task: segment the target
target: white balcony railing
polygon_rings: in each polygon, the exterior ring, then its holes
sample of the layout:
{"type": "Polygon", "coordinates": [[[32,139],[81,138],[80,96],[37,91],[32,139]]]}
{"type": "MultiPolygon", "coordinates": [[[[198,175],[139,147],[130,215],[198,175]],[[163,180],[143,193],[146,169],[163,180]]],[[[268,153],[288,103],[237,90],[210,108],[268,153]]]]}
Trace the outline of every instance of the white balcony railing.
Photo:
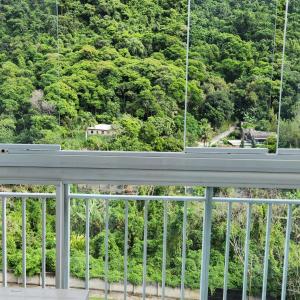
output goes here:
{"type": "Polygon", "coordinates": [[[213,203],[227,203],[227,221],[225,249],[223,299],[227,299],[228,274],[232,209],[232,203],[241,203],[247,206],[246,233],[244,248],[244,266],[242,300],[247,299],[248,289],[249,245],[251,239],[250,232],[252,207],[258,204],[264,204],[268,206],[267,215],[262,290],[262,299],[266,299],[267,292],[270,237],[272,222],[272,205],[287,205],[286,231],[281,292],[281,299],[286,299],[290,237],[292,225],[292,207],[300,205],[300,200],[278,199],[222,198],[213,196],[213,187],[224,187],[297,188],[300,184],[300,152],[293,150],[281,150],[278,155],[267,154],[264,149],[229,150],[225,149],[188,149],[186,153],[145,153],[61,151],[58,146],[45,146],[41,145],[29,146],[21,145],[17,146],[3,145],[0,157],[0,182],[4,184],[56,184],[56,194],[28,193],[0,193],[2,201],[2,244],[3,286],[7,286],[6,206],[7,199],[22,198],[22,254],[23,284],[26,288],[26,199],[42,199],[42,286],[46,288],[46,207],[47,199],[56,199],[56,288],[68,288],[70,275],[70,199],[85,199],[85,254],[86,260],[85,287],[89,290],[90,226],[90,199],[105,200],[105,300],[108,296],[109,254],[108,248],[109,234],[109,206],[112,201],[121,200],[125,202],[124,251],[124,300],[128,294],[128,201],[144,201],[143,270],[142,298],[147,299],[147,261],[148,209],[149,201],[163,200],[163,241],[161,298],[165,300],[166,284],[167,231],[168,218],[167,202],[180,201],[184,202],[182,233],[182,252],[180,298],[185,299],[186,244],[187,206],[188,201],[203,202],[204,206],[200,290],[200,299],[208,299],[208,287],[213,203]],[[207,186],[205,197],[183,196],[150,196],[128,195],[78,194],[70,193],[70,183],[147,184],[194,186],[207,186]]]}

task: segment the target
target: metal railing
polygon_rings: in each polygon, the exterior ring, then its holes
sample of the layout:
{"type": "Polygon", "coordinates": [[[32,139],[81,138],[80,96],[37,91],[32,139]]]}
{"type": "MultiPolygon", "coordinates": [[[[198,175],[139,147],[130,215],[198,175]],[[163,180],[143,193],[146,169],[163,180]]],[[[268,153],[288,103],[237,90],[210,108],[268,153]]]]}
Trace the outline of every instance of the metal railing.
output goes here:
{"type": "Polygon", "coordinates": [[[129,210],[128,201],[144,201],[143,265],[142,298],[147,299],[147,259],[148,211],[149,201],[163,201],[163,242],[162,265],[161,300],[166,298],[166,271],[167,245],[168,203],[174,201],[182,201],[184,205],[183,209],[182,240],[181,280],[180,289],[180,299],[185,299],[186,246],[187,211],[188,201],[200,202],[204,204],[202,250],[200,289],[199,299],[208,299],[210,255],[212,221],[213,203],[227,203],[227,226],[226,224],[223,300],[227,300],[230,251],[232,212],[232,205],[237,202],[247,206],[247,211],[244,248],[244,263],[242,299],[246,300],[248,296],[249,246],[251,238],[250,234],[252,211],[253,205],[262,204],[267,205],[263,274],[261,299],[266,299],[267,295],[268,274],[269,268],[270,237],[272,224],[272,205],[287,205],[286,232],[284,247],[284,255],[281,294],[281,300],[286,299],[290,237],[292,225],[292,207],[300,204],[300,200],[278,199],[235,198],[213,197],[213,188],[207,188],[205,197],[185,196],[150,196],[128,195],[114,195],[70,193],[70,185],[58,185],[56,194],[48,193],[17,193],[9,192],[0,194],[2,201],[2,264],[3,286],[7,287],[7,282],[6,207],[7,199],[22,199],[22,278],[23,286],[26,287],[27,276],[26,271],[26,203],[27,199],[40,199],[42,216],[42,288],[46,287],[46,200],[56,198],[56,240],[57,244],[56,271],[56,288],[69,288],[70,268],[70,203],[72,199],[80,199],[85,201],[85,262],[86,266],[85,277],[85,288],[89,290],[90,273],[90,199],[105,200],[105,214],[104,218],[105,226],[105,259],[104,263],[105,299],[107,299],[109,291],[108,279],[109,271],[109,206],[112,201],[125,201],[124,212],[125,219],[124,234],[124,299],[127,299],[128,273],[128,216],[129,210]]]}
{"type": "Polygon", "coordinates": [[[17,198],[21,198],[22,202],[22,282],[25,289],[27,285],[26,266],[26,247],[27,243],[26,234],[26,203],[27,199],[31,198],[35,198],[40,199],[41,203],[42,213],[42,270],[41,274],[42,280],[42,287],[45,288],[46,284],[46,200],[55,198],[55,195],[50,193],[21,193],[5,192],[1,192],[0,196],[2,200],[2,213],[1,217],[2,221],[2,283],[3,287],[7,287],[7,228],[7,215],[6,211],[7,205],[7,199],[17,198]]]}
{"type": "Polygon", "coordinates": [[[213,196],[213,187],[285,188],[287,189],[300,188],[300,150],[279,150],[276,155],[268,154],[265,149],[192,149],[187,148],[185,153],[174,153],[61,151],[59,145],[1,145],[0,166],[0,184],[39,184],[56,186],[56,194],[26,193],[0,193],[2,201],[2,260],[3,286],[7,286],[7,276],[6,205],[7,199],[22,198],[22,270],[23,285],[26,286],[26,207],[27,199],[42,199],[42,286],[46,287],[46,205],[48,199],[56,199],[56,273],[55,280],[57,288],[68,288],[70,275],[70,199],[85,199],[85,262],[86,266],[85,277],[85,288],[89,288],[90,276],[89,272],[90,260],[90,199],[105,200],[105,257],[104,261],[105,299],[108,293],[109,257],[109,208],[111,201],[120,200],[125,201],[124,246],[124,300],[128,293],[128,217],[128,201],[144,201],[144,215],[142,291],[142,298],[146,300],[147,292],[148,208],[150,200],[163,200],[163,238],[161,298],[166,298],[166,276],[168,207],[167,202],[184,201],[182,228],[180,298],[185,299],[185,284],[187,245],[187,208],[189,200],[204,203],[201,270],[200,279],[200,300],[208,299],[210,256],[213,203],[227,203],[227,222],[225,243],[223,300],[227,299],[232,216],[232,207],[234,203],[241,203],[247,206],[247,212],[243,258],[244,264],[242,291],[242,299],[246,300],[248,292],[250,230],[253,205],[263,204],[268,206],[265,242],[262,287],[262,299],[266,299],[269,268],[270,238],[272,223],[272,205],[287,205],[286,232],[285,240],[281,292],[281,300],[286,298],[290,241],[292,225],[292,206],[300,204],[300,200],[276,199],[222,198],[213,196]],[[207,186],[205,197],[169,196],[108,195],[90,194],[70,194],[70,184],[89,183],[111,184],[203,186],[207,186]]]}

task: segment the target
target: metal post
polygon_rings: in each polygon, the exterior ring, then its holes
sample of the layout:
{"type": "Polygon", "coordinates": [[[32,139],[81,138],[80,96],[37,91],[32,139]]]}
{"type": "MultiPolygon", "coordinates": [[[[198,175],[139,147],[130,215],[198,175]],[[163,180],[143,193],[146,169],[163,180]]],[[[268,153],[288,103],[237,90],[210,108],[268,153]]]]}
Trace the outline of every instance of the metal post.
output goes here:
{"type": "Polygon", "coordinates": [[[4,196],[2,199],[2,285],[3,287],[7,287],[7,257],[6,236],[7,232],[6,223],[6,200],[7,200],[4,196]]]}
{"type": "Polygon", "coordinates": [[[286,298],[287,277],[288,269],[289,250],[290,246],[289,247],[291,230],[292,222],[292,204],[289,204],[288,207],[287,221],[286,230],[285,244],[284,255],[283,274],[282,285],[281,300],[285,300],[286,298]]]}
{"type": "Polygon", "coordinates": [[[61,183],[56,187],[56,288],[61,289],[59,288],[68,289],[69,287],[69,276],[70,254],[70,241],[69,243],[70,235],[70,216],[69,193],[69,185],[61,183]]]}
{"type": "Polygon", "coordinates": [[[163,209],[164,207],[163,214],[163,251],[162,270],[162,300],[166,299],[165,298],[165,292],[166,274],[166,266],[167,248],[167,234],[168,216],[168,212],[167,207],[168,203],[169,202],[165,201],[163,203],[163,209]]]}
{"type": "Polygon", "coordinates": [[[147,243],[148,225],[148,207],[149,201],[147,200],[145,201],[144,212],[144,231],[143,250],[143,290],[142,299],[145,300],[146,300],[146,293],[147,275],[147,243]]]}
{"type": "Polygon", "coordinates": [[[109,213],[109,201],[107,198],[105,201],[105,267],[104,265],[105,271],[104,269],[105,275],[105,300],[109,299],[108,298],[108,274],[109,268],[108,263],[109,255],[108,251],[109,251],[109,213]]]}
{"type": "Polygon", "coordinates": [[[185,296],[184,294],[185,290],[185,278],[186,260],[186,236],[187,218],[187,201],[184,201],[184,209],[183,218],[182,237],[182,259],[181,278],[181,283],[180,296],[180,300],[184,300],[185,296]]]}
{"type": "Polygon", "coordinates": [[[247,213],[246,235],[245,244],[244,264],[243,282],[243,286],[242,299],[245,300],[247,299],[248,279],[248,270],[249,250],[250,239],[251,221],[251,208],[252,208],[251,204],[248,204],[247,213]]]}
{"type": "Polygon", "coordinates": [[[85,244],[86,265],[85,276],[85,287],[88,291],[89,287],[89,276],[90,258],[90,250],[89,246],[90,242],[90,212],[89,203],[90,199],[86,199],[86,219],[85,226],[86,228],[85,244]]]}
{"type": "Polygon", "coordinates": [[[26,273],[26,268],[27,270],[26,263],[26,199],[24,198],[22,198],[22,273],[23,283],[23,287],[26,288],[26,278],[27,280],[26,273]]]}
{"type": "Polygon", "coordinates": [[[124,300],[127,300],[127,293],[128,275],[128,210],[129,212],[128,204],[128,200],[126,200],[125,203],[125,228],[124,247],[124,300]]]}
{"type": "Polygon", "coordinates": [[[46,286],[46,199],[42,199],[42,287],[45,288],[46,286]]]}
{"type": "Polygon", "coordinates": [[[69,197],[70,193],[70,185],[66,184],[64,184],[63,193],[64,191],[64,208],[63,206],[64,213],[63,228],[64,226],[63,245],[63,253],[62,264],[63,262],[62,268],[63,266],[62,273],[62,287],[63,289],[67,289],[69,288],[69,284],[70,262],[70,201],[69,197]]]}
{"type": "Polygon", "coordinates": [[[223,300],[227,300],[227,296],[228,278],[229,260],[230,242],[231,224],[232,207],[232,203],[228,203],[227,218],[226,238],[225,255],[224,277],[223,296],[223,300]]]}
{"type": "Polygon", "coordinates": [[[266,230],[265,245],[264,264],[263,283],[262,296],[262,300],[266,300],[267,291],[268,273],[269,254],[270,238],[271,231],[272,217],[272,204],[268,204],[267,221],[266,230]]]}
{"type": "Polygon", "coordinates": [[[63,252],[62,254],[63,242],[63,200],[64,196],[63,189],[63,185],[61,182],[56,188],[56,267],[55,274],[56,288],[60,289],[61,287],[62,289],[62,260],[63,252]]]}
{"type": "Polygon", "coordinates": [[[202,252],[201,274],[200,285],[200,300],[207,300],[208,298],[208,287],[209,271],[210,249],[211,236],[212,216],[212,206],[213,188],[207,188],[206,191],[205,208],[203,222],[203,229],[202,252]]]}

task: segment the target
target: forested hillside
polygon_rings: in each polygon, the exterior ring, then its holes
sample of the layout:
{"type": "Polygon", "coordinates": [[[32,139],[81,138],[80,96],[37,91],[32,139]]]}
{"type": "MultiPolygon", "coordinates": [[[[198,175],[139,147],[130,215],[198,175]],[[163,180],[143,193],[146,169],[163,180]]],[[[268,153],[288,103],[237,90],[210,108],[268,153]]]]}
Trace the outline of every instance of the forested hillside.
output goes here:
{"type": "MultiPolygon", "coordinates": [[[[61,0],[57,9],[55,0],[0,0],[0,142],[15,143],[57,143],[68,149],[134,150],[179,151],[183,150],[183,138],[187,19],[187,2],[179,0],[61,0]],[[114,123],[115,135],[108,137],[90,137],[85,141],[85,128],[100,123],[114,123]]],[[[218,131],[222,126],[245,121],[260,130],[276,130],[284,17],[284,0],[278,0],[276,18],[276,1],[194,0],[192,5],[187,118],[188,142],[191,146],[212,130],[218,131]]],[[[300,121],[298,84],[300,80],[300,0],[291,0],[290,7],[282,113],[283,120],[281,146],[300,146],[299,127],[300,121]]],[[[202,218],[203,207],[201,203],[188,203],[186,287],[199,288],[202,218]]],[[[266,206],[258,205],[253,208],[249,266],[250,294],[259,295],[261,288],[266,206]]],[[[180,286],[183,203],[169,203],[167,286],[180,286]]],[[[132,201],[129,206],[129,282],[140,285],[142,278],[143,216],[144,202],[132,201]]],[[[113,200],[110,204],[109,270],[111,282],[123,280],[124,207],[124,203],[113,200]]],[[[161,282],[162,234],[163,207],[161,202],[151,201],[149,212],[148,259],[148,282],[161,282]]],[[[223,275],[226,222],[225,206],[214,207],[211,264],[209,283],[211,292],[223,286],[223,275]]],[[[282,276],[282,262],[286,209],[274,206],[274,221],[270,249],[270,274],[268,291],[275,297],[279,295],[282,276]]],[[[242,288],[245,206],[234,205],[229,270],[229,288],[242,288]]],[[[83,279],[85,270],[85,230],[84,201],[78,200],[72,204],[71,275],[83,279]]],[[[104,278],[104,202],[91,200],[91,278],[104,278]]],[[[27,206],[27,236],[28,240],[27,271],[29,276],[40,273],[41,249],[41,207],[38,201],[29,200],[27,206]]],[[[20,276],[22,270],[21,201],[8,201],[8,260],[9,270],[20,276]]],[[[289,285],[291,295],[299,296],[299,227],[297,223],[292,234],[289,285]]],[[[47,271],[55,272],[55,203],[48,200],[47,215],[47,271]]],[[[248,191],[243,194],[239,191],[238,196],[300,198],[298,192],[248,191]]],[[[142,188],[138,191],[142,194],[184,194],[184,188],[142,188]]],[[[193,194],[202,195],[204,189],[198,188],[193,194]]],[[[232,190],[216,192],[236,195],[232,190]]],[[[42,188],[26,187],[26,191],[42,188]]],[[[295,208],[294,216],[300,215],[295,208]]]]}
{"type": "MultiPolygon", "coordinates": [[[[256,129],[274,131],[277,125],[277,119],[282,58],[283,36],[285,1],[212,1],[195,1],[192,17],[192,45],[190,53],[190,80],[199,85],[199,79],[197,75],[193,77],[193,62],[201,62],[203,78],[200,82],[203,98],[200,104],[193,106],[192,100],[190,112],[197,118],[207,118],[213,127],[218,127],[228,118],[239,121],[245,121],[251,123],[256,129]]],[[[298,1],[290,1],[288,30],[287,34],[281,117],[284,121],[294,119],[298,113],[299,93],[298,83],[300,74],[299,61],[299,42],[300,26],[299,19],[300,13],[298,1]]],[[[282,133],[280,140],[280,147],[295,146],[296,139],[296,130],[289,134],[286,122],[283,122],[282,133]],[[293,135],[288,144],[286,134],[293,135]]],[[[194,96],[190,88],[190,97],[194,96]]]]}
{"type": "MultiPolygon", "coordinates": [[[[64,148],[83,148],[100,149],[178,151],[182,149],[183,131],[187,3],[183,1],[144,0],[140,1],[70,0],[60,1],[58,11],[54,1],[2,0],[0,14],[0,142],[42,143],[61,143],[64,148]],[[118,133],[111,139],[91,138],[85,143],[84,128],[98,123],[114,123],[118,133]]],[[[211,128],[217,130],[225,123],[245,121],[253,123],[258,129],[273,130],[276,125],[276,114],[278,109],[279,75],[281,61],[284,1],[278,1],[277,14],[275,1],[193,1],[192,6],[191,46],[189,72],[188,140],[191,145],[211,128]],[[277,23],[275,52],[273,65],[273,43],[275,18],[277,23]]],[[[286,79],[282,114],[283,118],[293,119],[297,111],[299,72],[299,6],[295,0],[290,5],[290,20],[288,36],[286,79]]]]}

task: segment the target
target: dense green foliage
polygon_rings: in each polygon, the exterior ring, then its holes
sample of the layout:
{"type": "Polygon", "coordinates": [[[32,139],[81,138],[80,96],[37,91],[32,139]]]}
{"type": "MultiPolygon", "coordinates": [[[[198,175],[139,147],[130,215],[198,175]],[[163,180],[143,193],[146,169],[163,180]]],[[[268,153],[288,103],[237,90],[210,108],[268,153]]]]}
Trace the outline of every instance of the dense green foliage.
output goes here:
{"type": "MultiPolygon", "coordinates": [[[[1,14],[1,34],[2,48],[0,60],[1,65],[0,88],[2,125],[1,130],[2,141],[9,142],[44,143],[61,143],[66,148],[79,148],[133,150],[169,150],[178,151],[182,149],[183,116],[185,75],[184,76],[185,53],[184,43],[186,31],[184,23],[186,17],[184,1],[164,3],[148,1],[109,2],[103,1],[78,1],[61,1],[59,9],[59,31],[57,40],[54,10],[56,1],[47,1],[42,5],[37,1],[2,1],[1,14]],[[91,139],[85,144],[84,131],[86,127],[98,123],[114,123],[119,130],[114,138],[109,140],[91,139]]],[[[199,126],[193,117],[188,116],[194,126],[199,126]]]]}
{"type": "MultiPolygon", "coordinates": [[[[179,151],[183,148],[183,134],[186,50],[186,0],[61,0],[57,11],[55,0],[0,0],[0,142],[45,143],[61,143],[63,148],[80,149],[179,151]],[[114,123],[115,133],[112,137],[89,137],[86,142],[84,134],[85,128],[98,123],[114,123]]],[[[188,92],[187,136],[190,146],[198,141],[207,142],[214,131],[232,123],[245,121],[255,125],[256,129],[275,131],[277,119],[283,29],[284,1],[278,0],[278,13],[275,17],[275,1],[196,0],[192,2],[191,35],[188,92]],[[275,19],[277,23],[274,48],[273,44],[275,19]]],[[[300,126],[298,85],[300,77],[300,30],[299,26],[300,4],[295,0],[291,0],[290,7],[282,112],[282,131],[281,146],[299,146],[299,130],[300,126]]],[[[186,287],[198,288],[199,284],[201,249],[202,205],[198,203],[189,203],[186,281],[186,287]]],[[[174,287],[180,284],[183,203],[169,204],[167,284],[174,287]]],[[[142,276],[143,216],[144,203],[130,201],[129,281],[140,285],[142,276]]],[[[123,253],[124,203],[115,202],[110,204],[110,281],[121,281],[123,276],[123,253]]],[[[149,215],[148,279],[152,282],[161,282],[162,239],[162,203],[151,201],[149,215]]],[[[104,277],[104,204],[97,201],[91,201],[91,277],[104,277]]],[[[254,211],[251,236],[256,237],[251,245],[251,293],[258,294],[261,288],[262,266],[266,208],[258,205],[254,211]]],[[[224,207],[215,210],[213,231],[210,280],[210,290],[222,287],[226,211],[224,207]]],[[[242,265],[245,217],[244,206],[234,208],[229,286],[233,288],[242,288],[242,265]]],[[[84,238],[84,202],[78,200],[72,207],[73,231],[71,241],[72,256],[71,275],[83,278],[85,269],[84,238]]],[[[277,209],[271,244],[269,291],[275,296],[280,293],[282,250],[285,225],[284,221],[285,211],[277,209]]],[[[41,250],[40,204],[36,201],[28,201],[28,275],[38,274],[40,270],[41,250]]],[[[9,268],[19,276],[21,272],[21,218],[20,201],[10,201],[8,209],[8,229],[9,268]]],[[[49,200],[47,222],[47,271],[55,271],[54,204],[49,200]]],[[[292,235],[289,287],[297,290],[297,277],[299,264],[298,233],[292,235]]],[[[267,143],[274,152],[275,141],[271,139],[267,143]]],[[[155,193],[165,193],[162,188],[155,193]]],[[[170,188],[168,193],[176,192],[170,188]]]]}
{"type": "MultiPolygon", "coordinates": [[[[204,94],[200,108],[191,101],[191,113],[197,118],[207,118],[212,125],[217,127],[230,118],[234,120],[243,121],[250,121],[257,129],[275,131],[277,119],[274,113],[278,111],[278,106],[280,82],[280,73],[282,58],[283,32],[285,1],[212,1],[196,1],[192,18],[192,45],[190,53],[191,64],[190,69],[190,81],[199,81],[198,73],[194,76],[193,62],[197,62],[201,67],[197,71],[202,70],[201,88],[204,94]]],[[[288,27],[284,73],[283,91],[281,117],[284,121],[295,118],[297,113],[299,100],[298,85],[300,72],[299,65],[299,38],[300,30],[299,17],[300,13],[298,1],[291,1],[289,11],[289,23],[288,27]]],[[[289,131],[283,126],[280,138],[280,147],[295,146],[299,144],[297,135],[293,135],[291,143],[287,144],[285,136],[289,131]]]]}
{"type": "MultiPolygon", "coordinates": [[[[46,143],[61,143],[64,148],[84,148],[99,149],[177,151],[182,150],[185,81],[186,31],[186,1],[134,1],[76,0],[60,1],[58,23],[57,22],[55,1],[2,0],[0,6],[0,142],[46,143]],[[114,123],[118,129],[112,139],[91,138],[86,142],[84,138],[84,128],[98,123],[114,123]]],[[[195,1],[192,6],[191,45],[189,67],[188,99],[189,103],[187,120],[189,145],[205,138],[211,130],[206,124],[217,130],[225,124],[252,118],[257,129],[272,130],[276,127],[276,115],[278,103],[284,8],[284,1],[278,1],[278,12],[275,18],[275,1],[212,1],[195,1]],[[276,48],[273,47],[274,27],[275,19],[277,23],[276,30],[276,48]],[[274,48],[274,65],[272,54],[274,48]]],[[[299,6],[295,0],[291,1],[282,114],[283,119],[294,119],[298,99],[299,63],[299,6]]]]}

